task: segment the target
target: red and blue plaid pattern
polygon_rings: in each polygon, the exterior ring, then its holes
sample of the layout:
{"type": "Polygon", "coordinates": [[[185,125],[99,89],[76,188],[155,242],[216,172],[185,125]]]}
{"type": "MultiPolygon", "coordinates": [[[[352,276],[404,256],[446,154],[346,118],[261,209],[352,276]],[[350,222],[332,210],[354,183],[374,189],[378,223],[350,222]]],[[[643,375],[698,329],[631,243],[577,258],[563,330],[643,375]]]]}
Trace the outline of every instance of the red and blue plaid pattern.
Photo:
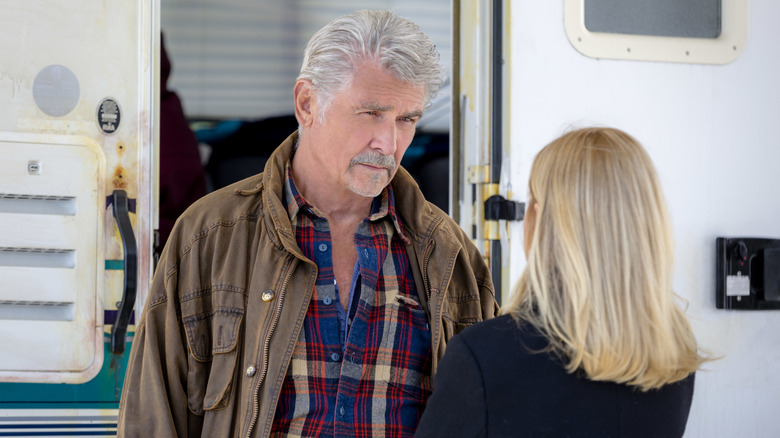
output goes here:
{"type": "Polygon", "coordinates": [[[318,265],[315,293],[308,310],[279,399],[272,431],[272,436],[342,436],[347,437],[412,436],[431,390],[431,351],[429,327],[425,311],[420,305],[405,247],[407,241],[395,209],[392,190],[389,186],[374,200],[370,214],[358,227],[354,240],[358,256],[351,300],[357,300],[345,342],[338,316],[339,300],[332,267],[330,231],[327,220],[297,192],[288,166],[285,201],[303,254],[318,265]]]}

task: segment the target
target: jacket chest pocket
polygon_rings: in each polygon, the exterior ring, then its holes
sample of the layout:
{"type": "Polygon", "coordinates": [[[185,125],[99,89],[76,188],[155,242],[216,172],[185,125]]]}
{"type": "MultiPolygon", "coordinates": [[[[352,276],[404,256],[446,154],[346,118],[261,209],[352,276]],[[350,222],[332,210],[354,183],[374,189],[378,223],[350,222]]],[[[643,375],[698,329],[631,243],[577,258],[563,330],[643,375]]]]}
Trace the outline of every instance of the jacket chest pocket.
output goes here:
{"type": "Polygon", "coordinates": [[[236,367],[238,352],[237,346],[241,324],[244,313],[242,309],[234,308],[217,308],[212,311],[189,316],[183,318],[189,352],[188,363],[187,388],[189,409],[199,415],[207,411],[225,408],[229,403],[236,367]]]}
{"type": "Polygon", "coordinates": [[[394,300],[385,305],[385,327],[381,342],[380,350],[391,354],[392,359],[386,363],[382,363],[389,371],[387,378],[389,386],[407,394],[398,396],[404,398],[410,395],[414,398],[424,402],[432,391],[431,372],[431,339],[427,314],[417,301],[401,295],[396,295],[394,300]]]}

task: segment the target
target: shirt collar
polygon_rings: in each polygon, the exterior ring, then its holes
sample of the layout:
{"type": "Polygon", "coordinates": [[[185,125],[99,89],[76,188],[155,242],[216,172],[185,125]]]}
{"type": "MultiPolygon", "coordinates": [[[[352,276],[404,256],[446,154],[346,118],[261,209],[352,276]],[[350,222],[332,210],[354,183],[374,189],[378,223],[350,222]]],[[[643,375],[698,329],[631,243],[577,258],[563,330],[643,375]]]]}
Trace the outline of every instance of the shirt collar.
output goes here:
{"type": "MultiPolygon", "coordinates": [[[[283,201],[285,203],[290,220],[293,227],[297,225],[299,213],[305,212],[318,217],[324,217],[321,211],[315,206],[309,203],[299,192],[292,177],[291,160],[286,163],[284,198],[283,201]]],[[[389,185],[384,188],[380,194],[373,199],[370,212],[368,219],[373,222],[379,221],[386,217],[390,218],[396,231],[406,244],[410,243],[396,209],[395,204],[395,200],[392,187],[389,185]]]]}

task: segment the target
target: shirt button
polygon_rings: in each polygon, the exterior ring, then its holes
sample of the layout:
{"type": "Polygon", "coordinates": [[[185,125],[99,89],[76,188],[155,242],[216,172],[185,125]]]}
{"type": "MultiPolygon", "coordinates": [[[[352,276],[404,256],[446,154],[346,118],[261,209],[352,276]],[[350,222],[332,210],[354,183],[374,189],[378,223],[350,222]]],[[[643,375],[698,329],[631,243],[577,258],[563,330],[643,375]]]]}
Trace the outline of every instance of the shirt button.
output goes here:
{"type": "Polygon", "coordinates": [[[256,369],[254,366],[250,366],[246,369],[245,373],[247,377],[251,377],[255,375],[256,369]]]}
{"type": "Polygon", "coordinates": [[[339,354],[335,353],[332,353],[331,355],[331,359],[334,361],[338,361],[339,359],[339,354]]]}
{"type": "Polygon", "coordinates": [[[332,298],[327,296],[323,299],[323,303],[326,305],[330,305],[332,302],[332,298]]]}
{"type": "Polygon", "coordinates": [[[268,302],[270,302],[274,297],[274,293],[271,289],[264,291],[261,297],[263,301],[268,302]]]}
{"type": "Polygon", "coordinates": [[[327,244],[323,243],[321,243],[318,248],[319,248],[320,251],[323,252],[327,251],[328,247],[327,244]]]}
{"type": "Polygon", "coordinates": [[[343,416],[345,415],[345,410],[343,406],[342,406],[339,411],[340,416],[344,417],[343,416]]]}

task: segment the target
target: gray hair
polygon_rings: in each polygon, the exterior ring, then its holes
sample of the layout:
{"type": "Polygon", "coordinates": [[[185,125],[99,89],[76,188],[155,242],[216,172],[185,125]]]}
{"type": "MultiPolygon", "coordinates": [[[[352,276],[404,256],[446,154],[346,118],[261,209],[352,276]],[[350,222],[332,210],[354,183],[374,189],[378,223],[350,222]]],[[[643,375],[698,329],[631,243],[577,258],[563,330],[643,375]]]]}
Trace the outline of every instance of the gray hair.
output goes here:
{"type": "Polygon", "coordinates": [[[299,79],[309,79],[316,90],[324,113],[335,93],[343,90],[351,84],[358,64],[363,61],[375,61],[400,81],[416,86],[425,86],[424,110],[428,108],[441,87],[444,77],[439,54],[435,46],[415,23],[389,10],[374,11],[360,10],[332,21],[312,36],[305,51],[299,79]]]}

